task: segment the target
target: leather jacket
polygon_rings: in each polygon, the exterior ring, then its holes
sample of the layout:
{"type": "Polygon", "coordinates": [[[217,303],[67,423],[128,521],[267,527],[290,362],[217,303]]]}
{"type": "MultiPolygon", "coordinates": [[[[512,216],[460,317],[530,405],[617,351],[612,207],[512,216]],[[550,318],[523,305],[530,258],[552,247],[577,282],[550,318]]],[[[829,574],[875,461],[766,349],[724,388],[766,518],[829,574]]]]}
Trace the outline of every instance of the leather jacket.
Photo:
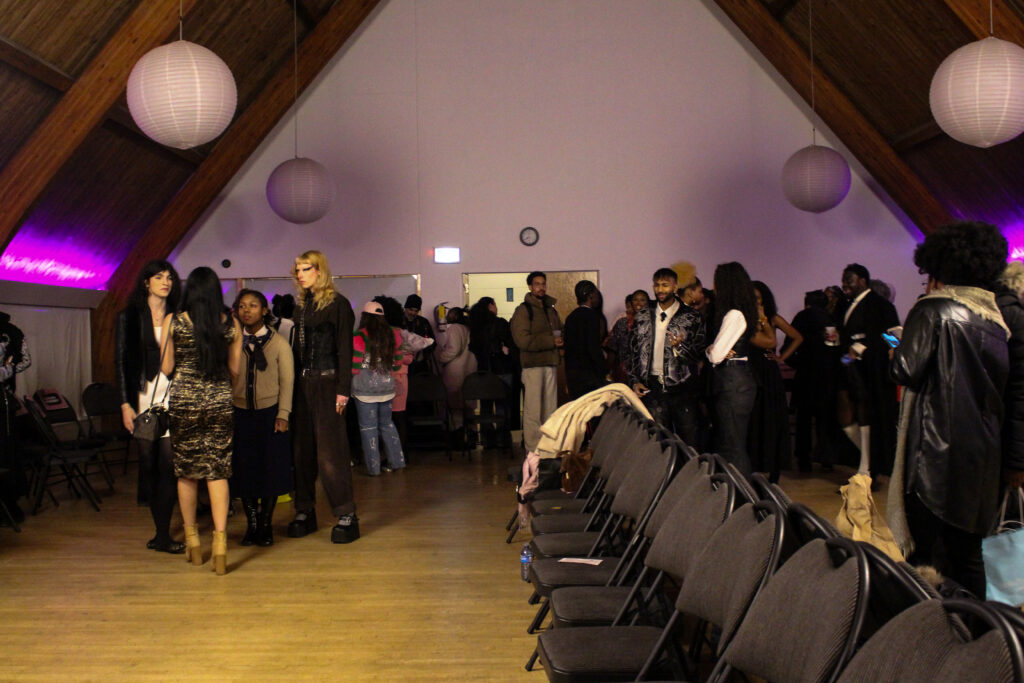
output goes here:
{"type": "Polygon", "coordinates": [[[1005,413],[1002,434],[1003,467],[1011,469],[1024,471],[1024,305],[1015,293],[1006,288],[996,292],[996,302],[1011,333],[1009,344],[1009,375],[1004,395],[1005,413]]]}
{"type": "Polygon", "coordinates": [[[304,371],[333,371],[337,395],[349,396],[351,383],[352,345],[352,335],[355,327],[354,316],[350,301],[339,293],[335,293],[334,299],[324,308],[317,310],[309,293],[303,306],[297,309],[294,319],[296,328],[294,337],[295,373],[297,378],[302,377],[304,371]]]}
{"type": "Polygon", "coordinates": [[[155,337],[148,310],[143,312],[130,305],[117,314],[115,342],[116,354],[115,361],[118,385],[122,404],[128,403],[134,410],[138,410],[139,393],[145,389],[147,382],[153,380],[160,371],[160,349],[155,337]]]}
{"type": "Polygon", "coordinates": [[[987,534],[995,519],[999,502],[1001,462],[1000,439],[1004,391],[1008,373],[1007,331],[991,317],[1000,316],[991,292],[965,287],[959,288],[991,297],[991,309],[984,318],[980,308],[939,293],[920,298],[908,315],[900,346],[894,352],[890,367],[892,379],[917,393],[902,430],[906,431],[905,494],[916,494],[924,505],[944,522],[973,534],[987,534]]]}

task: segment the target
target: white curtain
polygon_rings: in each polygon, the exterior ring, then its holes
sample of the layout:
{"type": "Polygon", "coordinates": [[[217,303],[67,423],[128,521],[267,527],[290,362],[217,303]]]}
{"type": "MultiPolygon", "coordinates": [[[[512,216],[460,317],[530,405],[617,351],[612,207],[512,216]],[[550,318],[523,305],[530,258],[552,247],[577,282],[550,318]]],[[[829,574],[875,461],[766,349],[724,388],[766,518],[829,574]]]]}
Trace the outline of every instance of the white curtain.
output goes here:
{"type": "Polygon", "coordinates": [[[40,388],[54,388],[66,395],[80,416],[84,417],[81,401],[82,390],[91,383],[91,334],[89,309],[28,306],[0,304],[0,309],[11,316],[11,323],[23,330],[32,362],[31,366],[17,376],[17,392],[19,396],[30,395],[40,388]]]}

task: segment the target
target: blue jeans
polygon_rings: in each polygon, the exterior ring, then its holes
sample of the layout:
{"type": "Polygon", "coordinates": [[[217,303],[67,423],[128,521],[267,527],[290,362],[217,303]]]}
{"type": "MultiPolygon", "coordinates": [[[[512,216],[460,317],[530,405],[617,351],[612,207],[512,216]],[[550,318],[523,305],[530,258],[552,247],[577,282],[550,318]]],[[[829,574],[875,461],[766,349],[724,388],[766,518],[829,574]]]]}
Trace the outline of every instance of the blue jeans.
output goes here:
{"type": "Polygon", "coordinates": [[[393,470],[405,467],[405,463],[398,432],[392,420],[392,399],[385,402],[364,402],[354,397],[356,406],[361,442],[367,469],[370,475],[380,475],[381,458],[380,447],[382,443],[388,466],[393,470]]]}
{"type": "Polygon", "coordinates": [[[749,477],[752,471],[752,466],[747,447],[747,436],[751,414],[753,410],[757,391],[756,382],[747,364],[725,361],[713,369],[713,391],[715,396],[716,428],[718,453],[737,468],[741,473],[749,477]]]}

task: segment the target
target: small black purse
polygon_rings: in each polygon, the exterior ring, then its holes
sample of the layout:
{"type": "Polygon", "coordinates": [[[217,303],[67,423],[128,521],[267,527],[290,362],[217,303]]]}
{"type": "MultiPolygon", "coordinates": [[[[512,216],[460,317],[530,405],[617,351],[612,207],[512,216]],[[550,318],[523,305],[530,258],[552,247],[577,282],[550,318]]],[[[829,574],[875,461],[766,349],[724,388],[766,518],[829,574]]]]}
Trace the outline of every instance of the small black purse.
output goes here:
{"type": "MultiPolygon", "coordinates": [[[[153,394],[151,398],[151,407],[137,414],[133,421],[133,429],[132,436],[137,440],[154,442],[163,436],[169,428],[169,414],[167,410],[162,404],[154,404],[155,397],[159,378],[162,371],[162,363],[167,345],[164,339],[160,360],[161,368],[158,372],[156,381],[154,381],[153,394]]],[[[165,399],[169,392],[170,382],[165,393],[165,399]]],[[[170,329],[167,336],[171,334],[170,329]]]]}

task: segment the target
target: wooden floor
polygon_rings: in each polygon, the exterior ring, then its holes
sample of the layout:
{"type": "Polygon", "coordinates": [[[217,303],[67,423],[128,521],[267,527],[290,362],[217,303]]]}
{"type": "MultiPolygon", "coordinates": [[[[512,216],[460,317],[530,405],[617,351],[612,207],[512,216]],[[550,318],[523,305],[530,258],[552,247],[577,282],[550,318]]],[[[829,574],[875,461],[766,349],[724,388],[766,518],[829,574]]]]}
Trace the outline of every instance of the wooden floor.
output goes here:
{"type": "MultiPolygon", "coordinates": [[[[240,513],[229,520],[229,575],[217,577],[207,564],[193,568],[182,557],[148,551],[143,545],[153,532],[147,509],[135,506],[133,474],[118,477],[116,493],[105,497],[99,514],[59,489],[60,508],[48,507],[25,522],[21,535],[0,527],[0,680],[178,680],[481,681],[546,680],[543,671],[525,672],[522,668],[536,641],[524,631],[535,610],[526,603],[530,588],[519,579],[518,556],[522,542],[505,545],[503,527],[513,508],[512,486],[505,479],[510,460],[493,452],[475,452],[471,463],[457,457],[450,463],[442,453],[415,454],[408,470],[376,478],[354,475],[363,538],[352,545],[331,545],[329,511],[321,503],[319,532],[304,539],[287,539],[281,532],[292,514],[291,505],[277,506],[277,544],[270,548],[243,548],[238,545],[245,523],[240,513]]],[[[782,480],[786,491],[830,518],[839,510],[836,488],[852,472],[838,467],[836,471],[782,480]]],[[[204,552],[209,557],[210,523],[202,527],[204,552]]],[[[180,519],[173,530],[180,539],[180,519]]]]}

